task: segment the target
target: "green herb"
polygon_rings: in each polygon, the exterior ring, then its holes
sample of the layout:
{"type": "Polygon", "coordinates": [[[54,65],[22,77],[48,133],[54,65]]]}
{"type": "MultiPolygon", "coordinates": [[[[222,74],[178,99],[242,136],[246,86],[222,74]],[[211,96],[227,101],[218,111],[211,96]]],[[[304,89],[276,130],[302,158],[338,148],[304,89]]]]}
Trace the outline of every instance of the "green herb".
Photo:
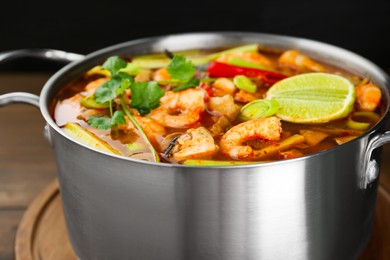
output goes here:
{"type": "Polygon", "coordinates": [[[142,128],[132,116],[124,102],[122,95],[124,94],[127,89],[131,88],[132,94],[132,101],[131,106],[138,109],[142,115],[149,113],[151,109],[155,108],[159,105],[160,99],[165,93],[158,85],[157,82],[150,82],[134,83],[134,77],[129,74],[134,74],[135,67],[128,67],[128,64],[123,60],[116,56],[107,59],[107,61],[102,66],[102,68],[109,71],[111,75],[111,79],[107,81],[97,88],[92,98],[98,103],[109,105],[111,118],[105,117],[92,117],[88,118],[88,123],[92,126],[99,129],[109,129],[116,126],[125,124],[126,122],[123,112],[119,111],[113,112],[112,102],[115,98],[119,97],[123,111],[138,130],[140,135],[148,146],[153,155],[156,162],[158,162],[159,158],[158,154],[148,139],[142,128]]]}
{"type": "Polygon", "coordinates": [[[88,120],[89,125],[90,125],[95,128],[105,130],[107,130],[111,128],[111,118],[105,117],[89,117],[88,120]]]}
{"type": "Polygon", "coordinates": [[[112,78],[108,81],[107,81],[97,88],[94,94],[94,97],[97,103],[105,103],[111,101],[117,97],[117,93],[116,91],[120,86],[121,88],[121,80],[115,79],[116,78],[112,78]]]}
{"type": "Polygon", "coordinates": [[[121,125],[125,125],[126,123],[126,121],[124,115],[122,111],[115,111],[115,112],[111,118],[111,124],[112,126],[121,125]]]}
{"type": "Polygon", "coordinates": [[[159,106],[160,98],[165,95],[165,91],[158,86],[157,82],[152,81],[150,82],[141,82],[135,83],[130,86],[132,93],[132,98],[131,107],[137,108],[139,112],[143,115],[147,114],[153,109],[159,106]]]}
{"type": "Polygon", "coordinates": [[[196,69],[195,68],[192,62],[187,60],[184,56],[176,55],[175,55],[168,66],[167,67],[168,72],[173,79],[176,79],[183,83],[185,83],[192,79],[195,74],[196,69]]]}
{"type": "Polygon", "coordinates": [[[126,89],[130,88],[131,84],[132,84],[132,80],[128,79],[130,78],[126,78],[122,80],[121,83],[120,87],[117,88],[116,91],[117,96],[119,96],[123,94],[124,92],[125,94],[126,89]]]}
{"type": "Polygon", "coordinates": [[[123,112],[119,111],[116,111],[111,118],[105,117],[89,117],[88,119],[88,123],[93,127],[98,129],[107,130],[113,127],[118,125],[122,125],[126,124],[126,120],[125,120],[123,112]]]}
{"type": "Polygon", "coordinates": [[[193,79],[183,85],[176,87],[172,89],[174,93],[175,92],[176,92],[190,88],[196,87],[200,84],[200,80],[198,79],[193,79]]]}
{"type": "Polygon", "coordinates": [[[127,66],[127,62],[117,56],[112,56],[107,59],[102,66],[103,69],[107,69],[111,74],[112,78],[113,78],[117,75],[118,75],[120,69],[124,68],[127,66]]]}
{"type": "Polygon", "coordinates": [[[156,162],[159,162],[160,160],[159,156],[157,152],[147,137],[145,133],[142,128],[134,118],[129,111],[123,99],[124,98],[120,98],[122,108],[125,113],[130,120],[138,130],[141,136],[145,142],[148,146],[153,155],[156,162]]]}
{"type": "Polygon", "coordinates": [[[115,73],[117,74],[113,77],[108,81],[107,81],[97,88],[94,94],[94,98],[96,102],[101,103],[105,103],[111,101],[117,97],[119,95],[123,94],[130,86],[134,81],[133,77],[125,73],[115,73]]]}

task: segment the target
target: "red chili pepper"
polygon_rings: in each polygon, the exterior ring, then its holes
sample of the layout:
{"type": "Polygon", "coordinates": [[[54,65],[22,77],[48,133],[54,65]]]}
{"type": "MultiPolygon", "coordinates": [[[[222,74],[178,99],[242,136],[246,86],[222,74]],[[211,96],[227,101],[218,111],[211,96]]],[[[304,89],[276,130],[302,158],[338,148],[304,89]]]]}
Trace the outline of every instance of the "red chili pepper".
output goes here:
{"type": "Polygon", "coordinates": [[[262,79],[265,84],[271,85],[278,81],[287,77],[288,76],[275,72],[257,69],[240,67],[227,64],[219,62],[211,62],[207,70],[210,77],[225,77],[230,78],[234,77],[238,75],[243,75],[247,77],[257,77],[262,79]]]}
{"type": "Polygon", "coordinates": [[[212,96],[213,98],[213,93],[211,89],[208,84],[207,84],[203,82],[202,81],[198,87],[204,90],[205,92],[204,100],[207,104],[212,96]]]}

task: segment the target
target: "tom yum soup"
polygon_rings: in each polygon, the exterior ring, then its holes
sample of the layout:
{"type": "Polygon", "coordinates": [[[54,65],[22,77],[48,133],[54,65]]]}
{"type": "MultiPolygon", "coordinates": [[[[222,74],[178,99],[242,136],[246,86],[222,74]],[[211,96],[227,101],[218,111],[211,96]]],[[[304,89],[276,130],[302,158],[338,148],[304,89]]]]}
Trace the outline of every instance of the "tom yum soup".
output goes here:
{"type": "Polygon", "coordinates": [[[288,50],[280,52],[261,50],[255,43],[211,53],[198,50],[153,54],[135,57],[110,57],[101,66],[97,66],[86,72],[83,76],[64,88],[57,98],[52,111],[57,124],[72,138],[92,147],[106,152],[142,160],[189,165],[232,165],[293,158],[321,151],[347,142],[362,134],[379,120],[383,112],[381,90],[368,79],[359,77],[341,69],[321,63],[295,50],[288,50]]]}

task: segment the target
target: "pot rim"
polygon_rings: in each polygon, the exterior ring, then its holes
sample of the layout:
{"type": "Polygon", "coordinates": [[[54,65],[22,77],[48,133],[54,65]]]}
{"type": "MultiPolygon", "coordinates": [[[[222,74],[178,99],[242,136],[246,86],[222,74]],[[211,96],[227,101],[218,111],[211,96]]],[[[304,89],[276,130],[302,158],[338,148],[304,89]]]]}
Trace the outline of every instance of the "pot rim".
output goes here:
{"type": "Polygon", "coordinates": [[[325,53],[320,48],[328,49],[348,56],[348,58],[352,59],[356,62],[362,63],[365,67],[377,73],[377,76],[382,78],[382,85],[380,86],[383,91],[387,105],[390,101],[389,97],[390,81],[389,76],[379,67],[367,59],[355,53],[340,47],[330,44],[314,40],[298,37],[273,34],[253,32],[219,31],[215,32],[203,32],[185,33],[157,36],[150,37],[133,40],[109,46],[86,55],[83,59],[71,63],[62,68],[49,78],[42,89],[40,95],[40,110],[47,124],[59,134],[63,137],[85,148],[106,156],[112,157],[123,160],[127,160],[131,162],[162,167],[175,168],[202,168],[225,169],[234,167],[238,169],[260,167],[276,165],[294,162],[322,155],[327,153],[331,153],[348,145],[361,140],[377,132],[388,120],[390,115],[388,104],[380,121],[370,129],[358,137],[344,144],[340,145],[315,153],[295,158],[268,162],[229,166],[197,166],[146,161],[109,153],[91,147],[69,137],[54,121],[49,111],[49,105],[53,100],[48,97],[49,91],[59,78],[76,67],[81,65],[89,60],[122,48],[129,48],[138,44],[163,41],[169,38],[202,37],[228,37],[253,36],[259,39],[259,44],[263,44],[259,38],[268,38],[282,42],[288,42],[297,44],[297,46],[305,47],[310,46],[317,51],[320,55],[325,53]]]}

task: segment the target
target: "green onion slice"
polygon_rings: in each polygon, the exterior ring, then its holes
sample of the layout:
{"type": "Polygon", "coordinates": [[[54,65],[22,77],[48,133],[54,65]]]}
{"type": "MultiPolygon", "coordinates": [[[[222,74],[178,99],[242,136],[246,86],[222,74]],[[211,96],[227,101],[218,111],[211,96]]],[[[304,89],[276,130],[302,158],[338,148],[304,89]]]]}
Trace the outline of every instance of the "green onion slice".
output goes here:
{"type": "Polygon", "coordinates": [[[259,118],[268,117],[273,115],[279,110],[280,106],[280,104],[275,100],[256,99],[252,101],[243,106],[240,111],[240,116],[241,120],[246,121],[247,121],[259,118]]]}
{"type": "Polygon", "coordinates": [[[348,120],[347,122],[347,126],[352,129],[359,130],[364,130],[368,129],[371,124],[376,122],[380,120],[380,116],[373,112],[360,111],[358,112],[354,112],[348,120]]]}
{"type": "Polygon", "coordinates": [[[355,121],[350,118],[349,118],[347,122],[347,126],[352,129],[359,130],[366,130],[370,125],[370,123],[360,122],[355,121]]]}
{"type": "Polygon", "coordinates": [[[255,83],[247,77],[242,75],[238,75],[233,78],[233,81],[237,88],[238,88],[247,92],[251,93],[255,93],[257,89],[257,87],[255,83]]]}

